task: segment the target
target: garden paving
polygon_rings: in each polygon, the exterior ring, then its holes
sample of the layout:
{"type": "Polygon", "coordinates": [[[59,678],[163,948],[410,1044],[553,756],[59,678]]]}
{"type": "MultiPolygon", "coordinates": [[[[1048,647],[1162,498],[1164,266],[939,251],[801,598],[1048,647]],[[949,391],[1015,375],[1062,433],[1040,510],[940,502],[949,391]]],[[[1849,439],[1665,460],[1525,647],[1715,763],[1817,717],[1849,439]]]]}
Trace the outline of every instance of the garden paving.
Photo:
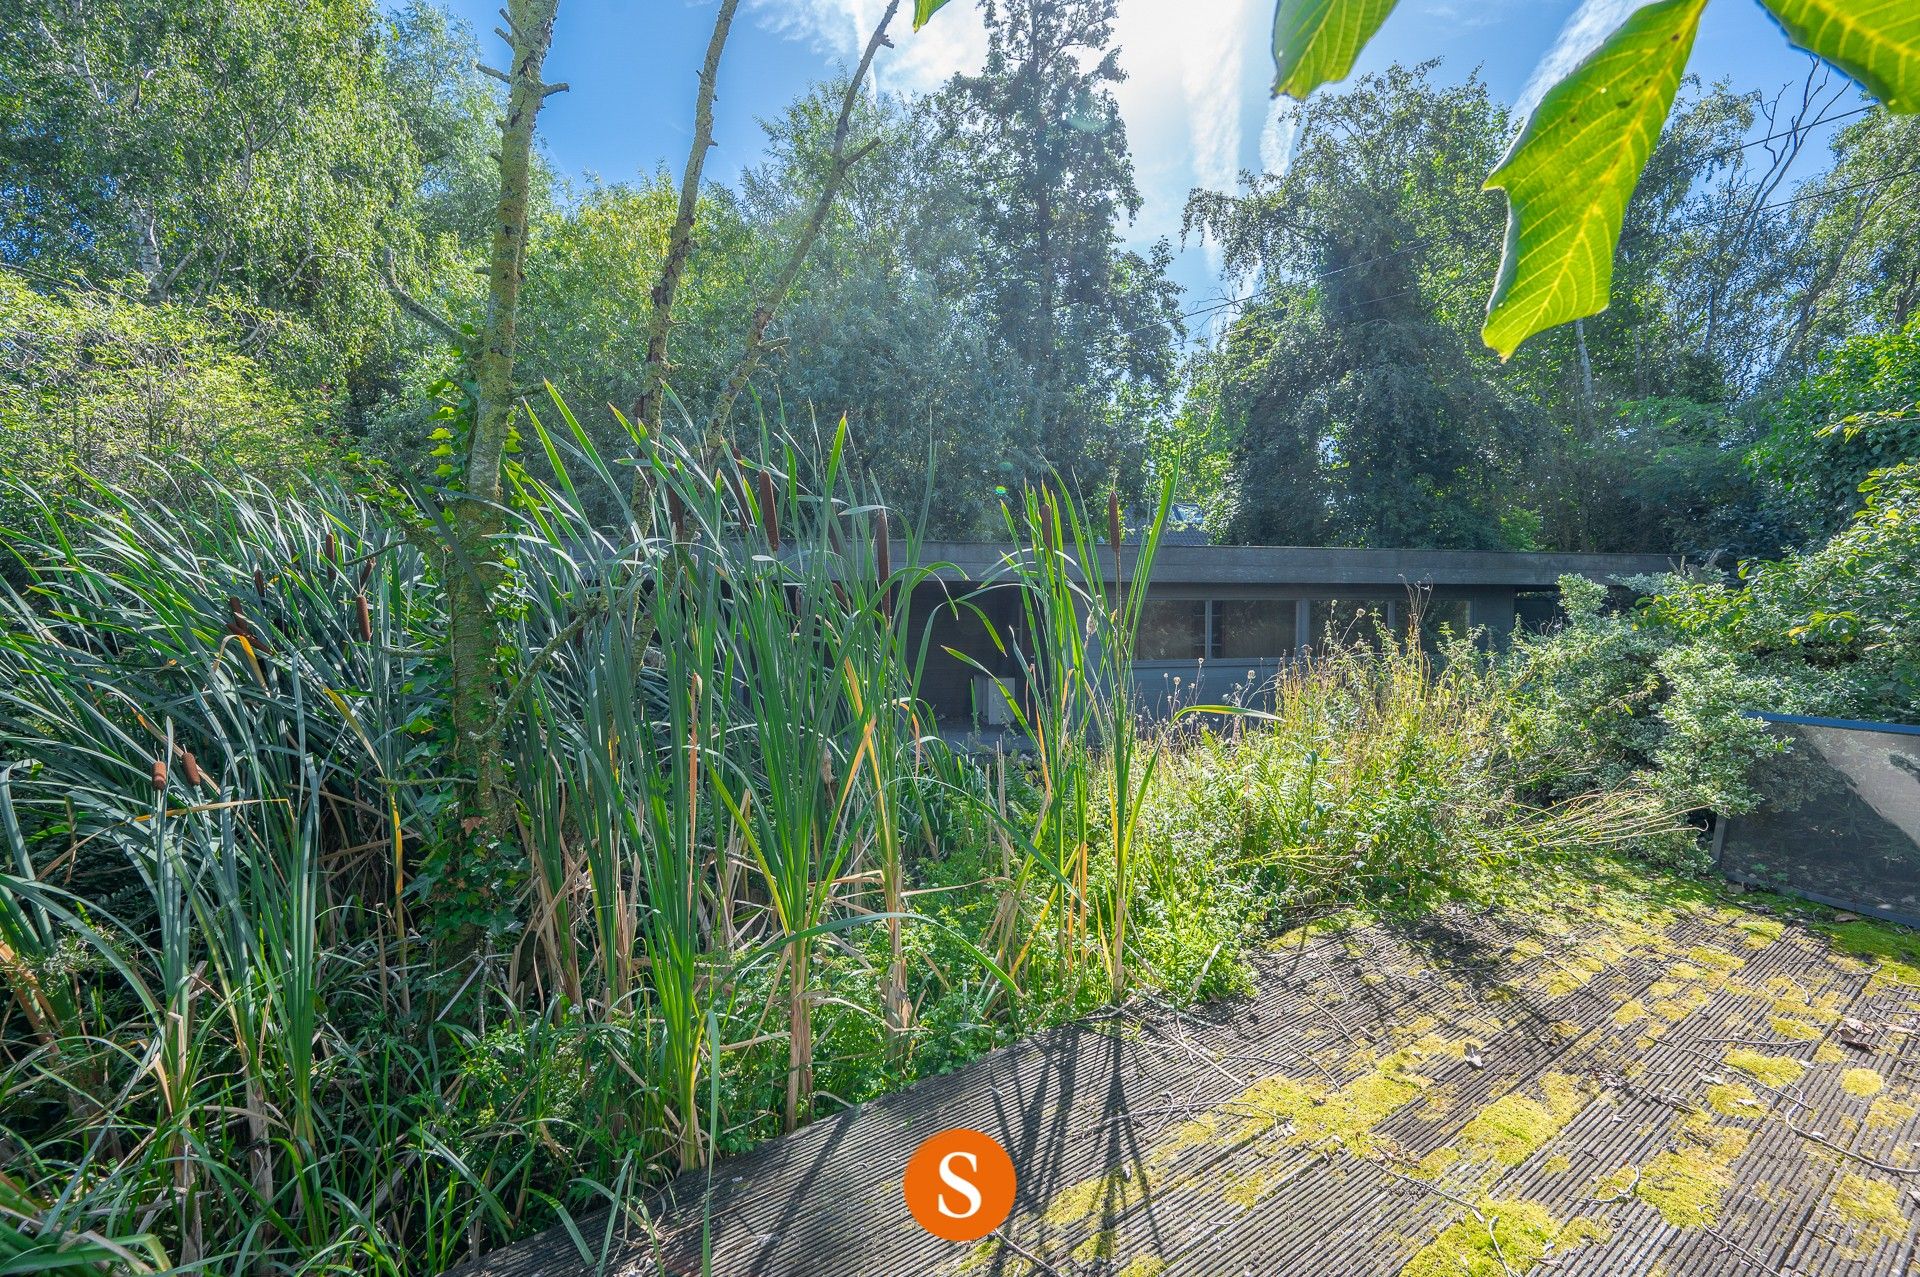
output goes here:
{"type": "MultiPolygon", "coordinates": [[[[712,1177],[712,1272],[723,1277],[1265,1277],[1280,1273],[1436,1277],[1906,1274],[1920,1269],[1920,937],[1875,923],[1602,870],[1557,880],[1502,908],[1450,907],[1413,926],[1332,919],[1281,937],[1255,960],[1255,994],[1194,1013],[1137,1006],[1052,1031],[719,1164],[712,1177]],[[914,1225],[899,1196],[903,1166],[922,1138],[950,1126],[982,1129],[1006,1146],[1021,1176],[1013,1215],[1000,1231],[976,1244],[945,1243],[914,1225]]],[[[675,1182],[619,1228],[600,1266],[605,1221],[582,1228],[592,1259],[561,1229],[489,1255],[466,1275],[701,1273],[704,1173],[675,1182]]]]}

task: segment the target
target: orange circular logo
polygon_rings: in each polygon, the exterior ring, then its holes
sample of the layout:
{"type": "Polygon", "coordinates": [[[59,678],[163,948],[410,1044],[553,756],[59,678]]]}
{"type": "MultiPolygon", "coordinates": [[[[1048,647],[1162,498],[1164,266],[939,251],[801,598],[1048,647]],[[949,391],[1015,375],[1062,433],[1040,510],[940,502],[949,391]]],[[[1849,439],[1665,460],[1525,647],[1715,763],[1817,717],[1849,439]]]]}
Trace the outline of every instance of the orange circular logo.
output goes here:
{"type": "Polygon", "coordinates": [[[924,1141],[909,1160],[902,1185],[906,1203],[916,1221],[931,1234],[955,1242],[975,1241],[996,1229],[1010,1214],[1016,1188],[1016,1174],[1009,1155],[994,1138],[973,1129],[955,1128],[939,1132],[924,1141]]]}

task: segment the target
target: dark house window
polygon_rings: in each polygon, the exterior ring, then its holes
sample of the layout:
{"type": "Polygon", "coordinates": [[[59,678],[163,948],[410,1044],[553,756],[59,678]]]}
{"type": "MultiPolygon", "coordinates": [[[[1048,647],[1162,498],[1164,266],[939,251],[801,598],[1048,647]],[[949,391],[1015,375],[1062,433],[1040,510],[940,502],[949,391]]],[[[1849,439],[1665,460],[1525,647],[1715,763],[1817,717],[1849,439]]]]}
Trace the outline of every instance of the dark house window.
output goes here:
{"type": "Polygon", "coordinates": [[[1424,600],[1420,612],[1421,644],[1430,651],[1435,650],[1447,639],[1458,639],[1466,636],[1470,628],[1470,601],[1466,599],[1428,599],[1424,600]]]}
{"type": "Polygon", "coordinates": [[[1283,658],[1291,656],[1297,644],[1297,608],[1295,600],[1253,599],[1214,600],[1212,607],[1213,656],[1231,660],[1283,658]]]}
{"type": "Polygon", "coordinates": [[[1290,658],[1297,644],[1297,601],[1289,599],[1159,599],[1146,602],[1135,648],[1136,659],[1147,661],[1181,661],[1205,659],[1253,660],[1290,658]]]}
{"type": "Polygon", "coordinates": [[[1207,654],[1207,605],[1205,600],[1148,599],[1143,606],[1134,654],[1138,660],[1198,660],[1207,654]]]}
{"type": "Polygon", "coordinates": [[[1361,643],[1378,646],[1382,633],[1394,625],[1394,601],[1387,598],[1334,598],[1312,600],[1310,607],[1310,641],[1321,646],[1361,643]]]}

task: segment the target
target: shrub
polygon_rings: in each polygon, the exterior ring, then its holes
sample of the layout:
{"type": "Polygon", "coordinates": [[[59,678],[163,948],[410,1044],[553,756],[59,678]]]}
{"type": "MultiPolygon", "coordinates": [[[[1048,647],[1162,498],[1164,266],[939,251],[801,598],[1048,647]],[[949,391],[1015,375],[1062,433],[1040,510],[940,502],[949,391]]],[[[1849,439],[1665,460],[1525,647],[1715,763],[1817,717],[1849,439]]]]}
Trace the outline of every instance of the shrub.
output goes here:
{"type": "MultiPolygon", "coordinates": [[[[38,292],[13,272],[0,267],[0,448],[13,475],[44,495],[56,497],[83,487],[81,475],[141,493],[171,488],[158,458],[200,458],[214,473],[249,473],[280,483],[311,470],[324,455],[318,428],[326,414],[326,402],[301,385],[315,379],[293,375],[309,341],[296,322],[266,311],[216,299],[204,308],[147,304],[104,289],[80,287],[52,292],[38,292]]],[[[0,507],[0,525],[19,526],[27,513],[16,497],[0,507]]]]}
{"type": "Polygon", "coordinates": [[[1758,801],[1748,781],[1754,761],[1784,747],[1782,739],[1749,713],[1755,710],[1911,722],[1920,711],[1920,597],[1911,584],[1920,577],[1920,466],[1907,464],[1876,472],[1863,485],[1865,507],[1823,545],[1769,562],[1743,565],[1738,582],[1672,576],[1650,582],[1654,589],[1630,611],[1608,614],[1600,606],[1606,591],[1596,583],[1563,578],[1566,622],[1548,635],[1518,638],[1506,672],[1515,702],[1516,748],[1556,794],[1642,783],[1684,809],[1740,814],[1758,801]]]}

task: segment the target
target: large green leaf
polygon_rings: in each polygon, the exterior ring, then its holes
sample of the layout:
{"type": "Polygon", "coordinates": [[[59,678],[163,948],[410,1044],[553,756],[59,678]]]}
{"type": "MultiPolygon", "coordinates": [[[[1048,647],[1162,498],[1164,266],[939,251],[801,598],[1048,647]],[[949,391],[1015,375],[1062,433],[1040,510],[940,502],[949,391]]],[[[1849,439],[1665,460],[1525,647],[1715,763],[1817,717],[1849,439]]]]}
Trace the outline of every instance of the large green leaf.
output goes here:
{"type": "Polygon", "coordinates": [[[946,4],[949,0],[915,0],[914,9],[914,30],[918,30],[941,8],[946,4]]]}
{"type": "Polygon", "coordinates": [[[1795,44],[1840,67],[1892,111],[1906,113],[1920,112],[1920,0],[1762,0],[1795,44]]]}
{"type": "Polygon", "coordinates": [[[1271,37],[1276,70],[1274,92],[1303,100],[1318,86],[1347,78],[1358,56],[1394,8],[1398,0],[1277,0],[1271,37]]]}
{"type": "Polygon", "coordinates": [[[1599,312],[1608,304],[1613,256],[1629,200],[1659,136],[1681,80],[1706,0],[1661,0],[1635,11],[1606,41],[1545,95],[1486,186],[1508,193],[1509,217],[1501,269],[1482,335],[1487,344],[1507,358],[1527,338],[1550,327],[1599,312]]]}

